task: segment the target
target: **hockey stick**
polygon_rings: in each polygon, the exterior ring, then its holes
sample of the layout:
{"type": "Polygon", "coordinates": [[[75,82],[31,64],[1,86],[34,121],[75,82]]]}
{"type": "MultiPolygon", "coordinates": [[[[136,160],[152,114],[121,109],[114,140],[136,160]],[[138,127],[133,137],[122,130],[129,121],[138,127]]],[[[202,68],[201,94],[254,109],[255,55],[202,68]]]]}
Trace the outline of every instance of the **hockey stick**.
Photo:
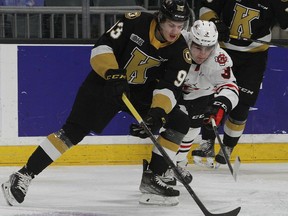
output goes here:
{"type": "Polygon", "coordinates": [[[237,177],[239,170],[241,161],[239,156],[236,157],[234,165],[234,169],[233,169],[231,164],[228,158],[229,158],[225,149],[225,147],[222,141],[218,132],[218,129],[216,124],[214,118],[211,118],[212,127],[215,134],[220,145],[220,147],[222,151],[226,162],[233,177],[235,181],[237,181],[237,177]]]}
{"type": "Polygon", "coordinates": [[[273,42],[268,42],[260,40],[247,38],[235,36],[236,35],[230,35],[230,38],[240,40],[251,42],[254,42],[268,45],[273,46],[282,47],[287,48],[288,46],[288,44],[284,45],[286,44],[282,44],[273,42]]]}
{"type": "Polygon", "coordinates": [[[241,209],[241,207],[239,207],[229,212],[216,214],[209,212],[197,196],[190,186],[186,182],[184,178],[176,167],[176,166],[163,148],[158,142],[139,114],[125,94],[122,94],[122,99],[125,104],[134,117],[138,122],[139,124],[145,131],[149,136],[149,137],[153,143],[157,148],[162,155],[166,162],[172,169],[176,175],[181,181],[189,193],[197,204],[204,214],[206,216],[237,216],[241,209]]]}

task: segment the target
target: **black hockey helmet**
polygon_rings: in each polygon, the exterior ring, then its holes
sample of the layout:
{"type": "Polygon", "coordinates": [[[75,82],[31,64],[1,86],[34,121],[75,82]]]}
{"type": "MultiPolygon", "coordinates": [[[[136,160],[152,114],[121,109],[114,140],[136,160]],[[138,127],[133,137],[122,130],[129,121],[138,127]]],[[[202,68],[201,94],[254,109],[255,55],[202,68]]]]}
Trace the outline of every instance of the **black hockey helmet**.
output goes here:
{"type": "Polygon", "coordinates": [[[187,2],[185,1],[187,0],[162,0],[161,8],[160,8],[158,16],[158,20],[159,22],[163,21],[163,19],[167,18],[173,21],[178,21],[183,22],[188,20],[190,14],[190,10],[187,2]]]}

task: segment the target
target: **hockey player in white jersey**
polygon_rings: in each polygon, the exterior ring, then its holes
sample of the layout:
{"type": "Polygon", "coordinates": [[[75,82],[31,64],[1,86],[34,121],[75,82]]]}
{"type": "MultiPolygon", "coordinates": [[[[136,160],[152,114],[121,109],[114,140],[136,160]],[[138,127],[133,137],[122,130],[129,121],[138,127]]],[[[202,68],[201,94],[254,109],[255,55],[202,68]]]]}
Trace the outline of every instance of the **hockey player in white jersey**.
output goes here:
{"type": "MultiPolygon", "coordinates": [[[[231,68],[233,64],[231,59],[227,53],[221,49],[218,43],[218,33],[214,22],[197,20],[188,32],[184,30],[182,32],[190,50],[190,55],[192,59],[192,64],[190,67],[189,72],[184,82],[183,89],[183,99],[179,104],[183,112],[187,113],[189,117],[189,130],[179,147],[176,155],[173,159],[188,185],[192,180],[192,175],[187,171],[183,165],[187,165],[187,155],[191,147],[193,141],[200,132],[200,129],[203,124],[212,130],[211,121],[213,117],[218,127],[225,115],[237,105],[238,101],[239,92],[237,84],[231,68]]],[[[143,194],[140,199],[140,203],[162,205],[177,205],[179,201],[160,193],[154,193],[153,185],[145,183],[145,178],[142,178],[140,190],[143,194]],[[148,191],[145,185],[150,186],[148,191]]],[[[176,181],[175,175],[171,169],[167,169],[165,175],[159,176],[162,185],[175,185],[176,181]]],[[[132,127],[133,133],[141,131],[145,133],[143,128],[136,125],[132,127]]],[[[201,155],[194,157],[195,163],[202,163],[201,155]]],[[[147,161],[144,162],[144,173],[149,171],[149,165],[147,161]]],[[[211,152],[211,158],[214,158],[214,149],[206,149],[211,152]]],[[[205,146],[200,145],[199,149],[202,150],[205,146]]],[[[209,166],[214,166],[212,161],[209,166]]]]}
{"type": "MultiPolygon", "coordinates": [[[[231,68],[233,63],[228,54],[222,49],[220,47],[217,41],[218,37],[217,29],[213,22],[208,21],[196,20],[188,33],[185,29],[182,33],[190,47],[193,63],[191,66],[183,87],[183,102],[180,108],[190,116],[190,129],[188,133],[184,138],[182,143],[178,151],[176,160],[178,164],[187,165],[187,155],[191,147],[193,141],[198,135],[203,124],[212,130],[211,122],[210,121],[213,117],[218,127],[220,125],[225,115],[237,105],[239,93],[237,84],[231,68]]],[[[209,148],[205,144],[200,143],[199,147],[193,151],[193,159],[196,164],[201,165],[206,165],[209,167],[214,167],[214,148],[209,148]],[[202,155],[204,151],[206,155],[202,155]]]]}

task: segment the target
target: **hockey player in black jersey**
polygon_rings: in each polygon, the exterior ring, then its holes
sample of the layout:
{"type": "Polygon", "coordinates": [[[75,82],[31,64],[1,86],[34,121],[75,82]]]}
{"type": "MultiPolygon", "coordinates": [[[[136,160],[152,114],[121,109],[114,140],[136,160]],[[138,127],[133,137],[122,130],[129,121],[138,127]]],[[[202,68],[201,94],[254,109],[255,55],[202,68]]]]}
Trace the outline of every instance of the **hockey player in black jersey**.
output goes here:
{"type": "MultiPolygon", "coordinates": [[[[244,131],[250,107],[254,105],[257,99],[260,87],[266,67],[268,51],[268,45],[240,40],[233,38],[246,38],[269,42],[271,39],[271,29],[277,22],[282,29],[288,29],[288,1],[280,0],[212,0],[214,1],[203,0],[203,4],[200,10],[200,19],[213,21],[216,25],[219,33],[219,40],[222,41],[221,46],[230,56],[234,62],[232,68],[240,90],[239,101],[238,105],[231,111],[224,125],[224,137],[223,142],[226,147],[226,151],[229,157],[244,131]]],[[[198,150],[191,154],[203,157],[210,156],[204,153],[211,149],[214,151],[214,144],[215,136],[212,130],[210,131],[203,127],[202,130],[202,141],[198,150]]],[[[221,149],[215,158],[218,163],[225,164],[226,162],[223,156],[221,149]]]]}
{"type": "MultiPolygon", "coordinates": [[[[168,153],[172,155],[176,154],[178,147],[189,128],[187,116],[175,106],[181,93],[181,88],[191,64],[191,59],[187,45],[180,32],[188,19],[190,11],[185,0],[164,0],[158,13],[154,14],[138,12],[127,13],[110,29],[100,37],[91,52],[90,62],[93,70],[89,74],[79,89],[70,114],[62,128],[58,131],[47,136],[29,158],[26,164],[18,171],[12,174],[7,182],[2,184],[3,193],[9,205],[19,204],[23,202],[32,179],[46,168],[70,148],[77,145],[91,130],[99,134],[120,110],[128,111],[121,99],[122,94],[126,93],[138,111],[144,116],[144,120],[153,132],[157,132],[163,125],[167,129],[160,135],[158,141],[168,153]]],[[[158,151],[154,149],[149,167],[145,166],[141,185],[144,192],[177,199],[179,191],[167,186],[159,177],[167,167],[166,163],[158,151]]],[[[97,175],[94,180],[97,181],[97,175]]]]}

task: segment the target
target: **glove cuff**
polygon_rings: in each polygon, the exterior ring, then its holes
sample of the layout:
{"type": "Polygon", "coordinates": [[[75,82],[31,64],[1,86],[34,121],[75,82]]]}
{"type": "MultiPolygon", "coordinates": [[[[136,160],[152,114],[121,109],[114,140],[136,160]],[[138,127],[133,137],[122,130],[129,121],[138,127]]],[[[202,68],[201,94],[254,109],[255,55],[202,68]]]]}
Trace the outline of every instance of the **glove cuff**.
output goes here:
{"type": "Polygon", "coordinates": [[[105,74],[105,79],[108,80],[126,80],[127,78],[126,73],[126,69],[108,69],[105,74]]]}
{"type": "Polygon", "coordinates": [[[167,118],[168,116],[164,110],[164,109],[157,107],[155,108],[151,108],[148,113],[148,116],[150,116],[154,119],[158,121],[161,126],[165,125],[167,122],[167,118]]]}
{"type": "Polygon", "coordinates": [[[230,112],[232,108],[232,104],[229,99],[223,96],[218,96],[220,97],[217,97],[211,101],[210,105],[213,106],[221,107],[225,112],[225,113],[229,113],[230,112]]]}

